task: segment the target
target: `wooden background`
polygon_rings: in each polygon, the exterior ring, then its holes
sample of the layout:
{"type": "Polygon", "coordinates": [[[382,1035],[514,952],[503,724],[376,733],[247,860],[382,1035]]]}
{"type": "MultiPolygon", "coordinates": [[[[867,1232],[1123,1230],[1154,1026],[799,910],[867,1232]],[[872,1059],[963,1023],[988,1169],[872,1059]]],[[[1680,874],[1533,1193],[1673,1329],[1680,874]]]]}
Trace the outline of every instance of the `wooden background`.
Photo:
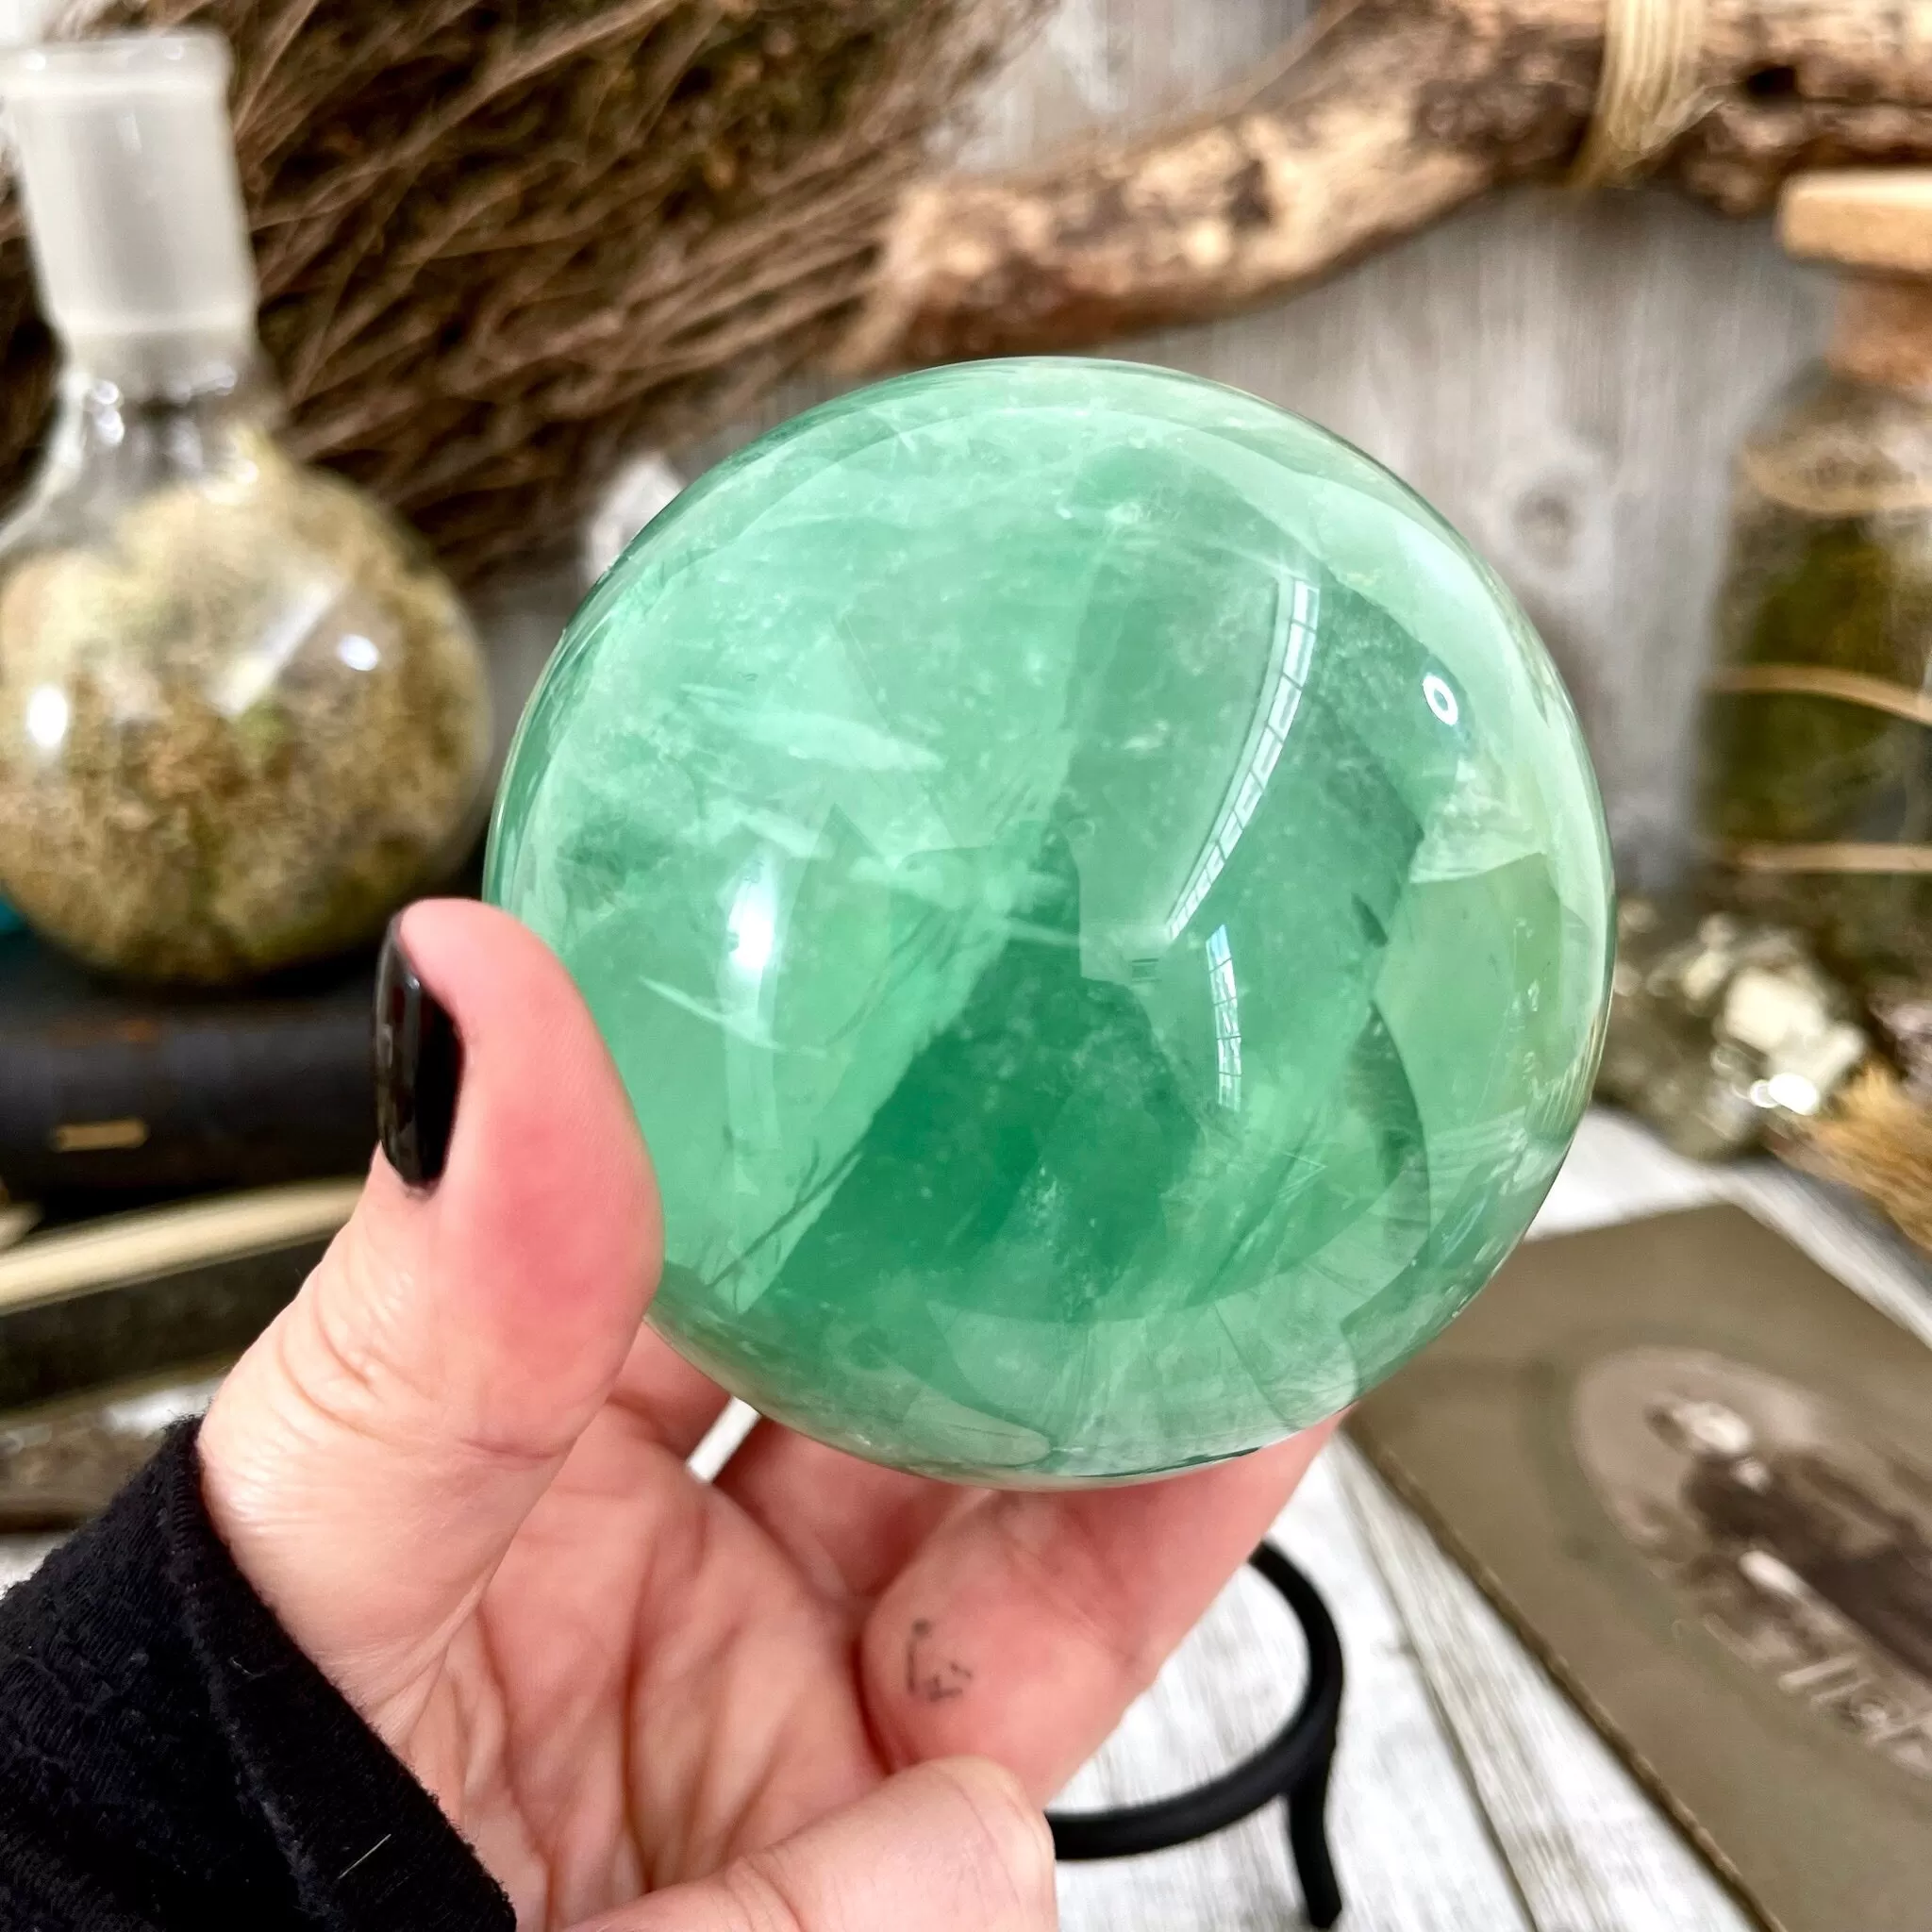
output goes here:
{"type": "MultiPolygon", "coordinates": [[[[1787,260],[1765,222],[1730,223],[1664,191],[1617,191],[1588,197],[1543,188],[1503,192],[1286,302],[1219,323],[1106,345],[1108,353],[1169,364],[1238,385],[1314,417],[1390,466],[1439,507],[1503,574],[1549,642],[1574,694],[1597,764],[1623,884],[1651,890],[1670,882],[1687,854],[1695,699],[1707,653],[1708,613],[1722,550],[1731,455],[1746,425],[1822,343],[1833,294],[1828,275],[1787,260]]],[[[1307,17],[1305,0],[1059,0],[1041,29],[977,103],[961,164],[988,168],[1024,164],[1088,128],[1141,125],[1241,82],[1307,17]]],[[[479,615],[494,650],[503,740],[583,585],[572,575],[503,585],[479,615]]],[[[689,475],[827,391],[800,385],[684,462],[689,475]]]]}
{"type": "MultiPolygon", "coordinates": [[[[1503,193],[1286,303],[1208,326],[1170,331],[1112,350],[1226,380],[1307,413],[1385,462],[1441,508],[1509,582],[1552,647],[1576,701],[1599,770],[1621,874],[1628,886],[1664,883],[1686,853],[1691,724],[1722,545],[1730,456],[1746,424],[1821,342],[1832,296],[1828,277],[1784,258],[1766,222],[1729,223],[1659,190],[1577,196],[1554,188],[1503,193]]],[[[1302,0],[1062,0],[1043,31],[991,89],[968,158],[990,166],[1037,156],[1078,129],[1155,117],[1241,79],[1307,15],[1302,0]]]]}

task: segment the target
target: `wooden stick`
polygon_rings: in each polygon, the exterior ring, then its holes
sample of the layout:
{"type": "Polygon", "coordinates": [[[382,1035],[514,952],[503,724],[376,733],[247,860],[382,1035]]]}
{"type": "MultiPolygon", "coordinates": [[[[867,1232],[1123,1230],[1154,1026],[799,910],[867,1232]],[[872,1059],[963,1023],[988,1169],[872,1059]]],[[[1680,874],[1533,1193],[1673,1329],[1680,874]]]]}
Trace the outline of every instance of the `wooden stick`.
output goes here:
{"type": "MultiPolygon", "coordinates": [[[[1221,114],[1124,142],[1088,143],[1041,171],[1005,177],[941,176],[911,186],[898,203],[873,289],[837,359],[853,372],[979,356],[1066,348],[1169,324],[1212,318],[1292,291],[1504,182],[1561,177],[1584,143],[1603,63],[1605,0],[1357,0],[1318,22],[1310,47],[1257,96],[1221,114]]],[[[1651,169],[1731,215],[1762,209],[1787,174],[1801,167],[1932,159],[1932,0],[1707,0],[1694,85],[1682,129],[1653,160],[1651,169]]]]}

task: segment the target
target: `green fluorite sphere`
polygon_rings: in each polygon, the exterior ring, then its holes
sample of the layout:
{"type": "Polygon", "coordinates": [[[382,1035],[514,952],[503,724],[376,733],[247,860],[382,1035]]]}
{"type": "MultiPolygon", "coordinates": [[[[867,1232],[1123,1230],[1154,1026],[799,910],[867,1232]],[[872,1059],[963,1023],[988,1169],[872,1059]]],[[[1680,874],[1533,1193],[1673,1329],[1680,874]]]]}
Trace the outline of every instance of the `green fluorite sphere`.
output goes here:
{"type": "Polygon", "coordinates": [[[669,1265],[651,1319],[679,1350],[767,1415],[874,1460],[974,1482],[1071,1484],[1150,1475],[1245,1452],[1337,1410],[1438,1332],[1511,1251],[1558,1168],[1594,1074],[1611,941],[1609,866],[1593,779],[1564,690],[1518,607],[1457,535],[1403,484],[1324,430],[1239,391],[1141,366],[1046,358],[965,365],[877,385],[794,419],[708,475],[648,527],[581,608],[524,721],[497,806],[486,890],[562,956],[608,1041],[653,1153],[665,1205],[669,1265]]]}

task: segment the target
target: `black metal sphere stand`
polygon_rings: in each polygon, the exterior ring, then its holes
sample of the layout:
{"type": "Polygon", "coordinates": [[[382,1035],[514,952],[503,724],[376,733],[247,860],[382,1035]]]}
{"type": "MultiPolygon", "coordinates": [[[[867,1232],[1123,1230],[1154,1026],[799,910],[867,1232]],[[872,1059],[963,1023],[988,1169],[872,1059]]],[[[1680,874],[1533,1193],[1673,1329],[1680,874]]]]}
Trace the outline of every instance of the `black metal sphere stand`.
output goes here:
{"type": "Polygon", "coordinates": [[[1282,1729],[1255,1755],[1227,1773],[1189,1791],[1144,1805],[1089,1814],[1048,1814],[1057,1856],[1069,1862],[1121,1857],[1166,1849],[1223,1830],[1279,1797],[1286,1801],[1290,1847],[1308,1921],[1320,1929],[1334,1925],[1343,1908],[1324,1826],[1326,1796],[1338,1733],[1343,1684],[1343,1659],[1339,1636],[1324,1601],[1307,1575],[1273,1544],[1262,1542],[1248,1561],[1286,1600],[1303,1628],[1307,1653],[1307,1681],[1300,1704],[1282,1729]]]}

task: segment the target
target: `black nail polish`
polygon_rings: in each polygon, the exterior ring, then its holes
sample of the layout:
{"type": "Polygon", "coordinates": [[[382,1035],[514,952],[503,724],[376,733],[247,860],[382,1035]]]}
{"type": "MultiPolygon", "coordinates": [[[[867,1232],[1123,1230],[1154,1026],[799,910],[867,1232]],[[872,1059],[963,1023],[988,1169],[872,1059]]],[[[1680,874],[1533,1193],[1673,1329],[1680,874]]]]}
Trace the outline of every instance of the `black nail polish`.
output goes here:
{"type": "Polygon", "coordinates": [[[455,1116],[462,1058],[460,1041],[447,1010],[424,985],[401,941],[396,922],[392,920],[384,941],[377,973],[374,1044],[377,1124],[382,1151],[402,1179],[415,1189],[432,1186],[443,1173],[455,1116]]]}

